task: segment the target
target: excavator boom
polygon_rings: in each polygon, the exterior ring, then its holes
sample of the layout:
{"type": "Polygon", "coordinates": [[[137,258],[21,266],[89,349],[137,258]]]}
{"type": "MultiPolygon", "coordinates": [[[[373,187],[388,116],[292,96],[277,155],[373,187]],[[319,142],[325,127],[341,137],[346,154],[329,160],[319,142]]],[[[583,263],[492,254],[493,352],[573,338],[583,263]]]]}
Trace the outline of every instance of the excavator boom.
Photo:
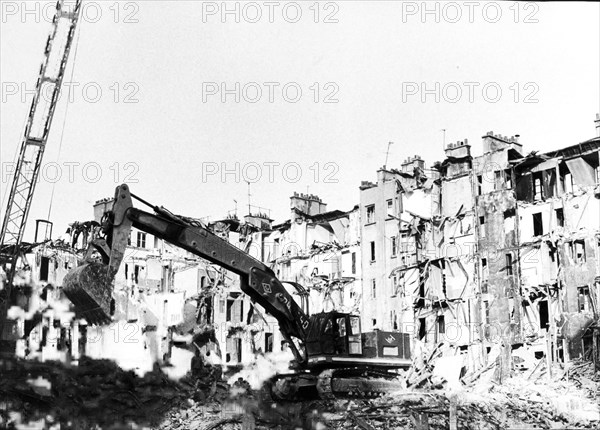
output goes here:
{"type": "MultiPolygon", "coordinates": [[[[295,373],[276,376],[267,383],[274,399],[291,400],[318,395],[322,398],[352,395],[371,395],[402,389],[403,384],[397,380],[396,370],[410,366],[410,335],[401,333],[376,331],[366,333],[361,330],[360,317],[337,311],[317,313],[308,317],[268,266],[215,234],[199,222],[177,216],[163,208],[150,205],[130,192],[127,184],[116,188],[112,211],[105,213],[103,225],[106,238],[92,241],[85,263],[70,272],[64,279],[63,288],[67,296],[74,304],[77,312],[91,323],[110,321],[110,306],[115,277],[123,260],[132,227],[157,237],[239,275],[241,290],[278,321],[280,330],[294,354],[297,368],[295,373]],[[153,213],[143,211],[132,206],[132,197],[152,207],[153,213]],[[93,247],[101,255],[103,262],[93,261],[93,247]]],[[[295,288],[306,294],[304,289],[296,283],[295,288]]]]}
{"type": "MultiPolygon", "coordinates": [[[[114,278],[123,259],[131,228],[134,227],[192,253],[239,275],[241,288],[253,301],[261,306],[278,321],[281,332],[294,350],[293,338],[305,341],[310,320],[275,275],[271,269],[242,250],[221,238],[205,227],[197,223],[193,225],[161,208],[154,207],[154,213],[149,213],[133,207],[131,194],[127,185],[121,185],[116,189],[112,212],[108,213],[106,229],[108,250],[101,246],[99,250],[109,266],[87,263],[68,274],[64,283],[65,292],[82,314],[94,313],[101,323],[102,315],[98,315],[99,308],[104,308],[104,314],[108,310],[106,304],[112,290],[114,278]]],[[[306,361],[305,355],[299,351],[294,351],[298,353],[297,360],[306,361]]]]}

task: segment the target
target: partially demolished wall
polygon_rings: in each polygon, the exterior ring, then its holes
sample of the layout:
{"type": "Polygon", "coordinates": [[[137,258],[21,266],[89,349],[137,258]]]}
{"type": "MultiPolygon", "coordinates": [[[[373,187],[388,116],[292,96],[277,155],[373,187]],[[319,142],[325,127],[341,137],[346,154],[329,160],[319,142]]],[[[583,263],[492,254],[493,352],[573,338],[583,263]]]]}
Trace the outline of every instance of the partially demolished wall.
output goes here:
{"type": "Polygon", "coordinates": [[[528,276],[523,284],[524,294],[529,297],[526,307],[534,320],[532,326],[539,330],[540,337],[545,338],[549,355],[555,360],[565,361],[574,358],[598,359],[598,349],[593,347],[593,324],[598,320],[600,260],[600,244],[598,239],[600,232],[599,167],[600,139],[595,139],[545,154],[534,153],[515,161],[515,170],[520,174],[521,184],[518,191],[519,211],[523,226],[520,239],[522,246],[532,250],[527,260],[521,263],[528,276]]]}
{"type": "Polygon", "coordinates": [[[400,170],[379,170],[377,183],[363,182],[361,189],[361,220],[363,283],[363,327],[402,330],[413,333],[417,347],[432,348],[442,342],[458,348],[465,355],[468,368],[475,369],[487,365],[489,351],[499,365],[498,378],[508,375],[512,365],[512,351],[524,345],[539,358],[564,362],[578,358],[599,360],[598,317],[600,300],[600,138],[545,154],[525,154],[517,136],[507,137],[490,132],[483,136],[483,155],[473,158],[467,139],[445,147],[446,159],[427,173],[420,156],[407,160],[400,170]]]}

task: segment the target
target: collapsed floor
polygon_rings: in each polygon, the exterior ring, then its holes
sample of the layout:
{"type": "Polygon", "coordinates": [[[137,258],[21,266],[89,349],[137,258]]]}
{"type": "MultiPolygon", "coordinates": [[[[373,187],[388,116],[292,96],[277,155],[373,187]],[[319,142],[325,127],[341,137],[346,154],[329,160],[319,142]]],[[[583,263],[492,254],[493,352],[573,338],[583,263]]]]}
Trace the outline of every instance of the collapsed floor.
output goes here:
{"type": "Polygon", "coordinates": [[[108,360],[81,359],[79,366],[69,366],[56,362],[41,363],[14,359],[2,360],[0,387],[0,428],[31,429],[37,428],[110,429],[248,429],[422,429],[595,428],[600,424],[600,374],[594,372],[592,362],[574,362],[568,367],[555,366],[550,376],[542,358],[532,369],[518,370],[501,384],[495,382],[496,366],[492,365],[474,374],[463,375],[458,382],[439,377],[434,354],[402,375],[408,387],[402,392],[372,399],[341,399],[333,401],[318,400],[295,403],[273,403],[263,390],[253,390],[248,382],[239,377],[231,386],[209,367],[198,376],[187,375],[175,383],[158,366],[141,378],[131,371],[124,371],[108,360]]]}

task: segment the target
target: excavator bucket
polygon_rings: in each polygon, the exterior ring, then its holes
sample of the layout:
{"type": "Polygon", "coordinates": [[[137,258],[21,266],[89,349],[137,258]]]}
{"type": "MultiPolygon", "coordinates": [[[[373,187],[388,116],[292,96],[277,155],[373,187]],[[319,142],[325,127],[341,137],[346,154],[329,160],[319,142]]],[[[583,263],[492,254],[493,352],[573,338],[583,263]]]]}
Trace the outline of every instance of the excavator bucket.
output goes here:
{"type": "Polygon", "coordinates": [[[131,196],[127,185],[122,185],[116,188],[113,206],[105,232],[109,238],[110,247],[104,239],[91,240],[85,263],[70,271],[63,280],[63,289],[67,298],[74,304],[76,316],[84,318],[91,324],[102,324],[110,322],[114,303],[112,298],[113,286],[113,281],[123,259],[132,224],[125,214],[132,205],[131,196]],[[104,263],[92,261],[91,257],[93,248],[103,257],[104,263]]]}
{"type": "Polygon", "coordinates": [[[109,273],[107,265],[97,262],[89,262],[79,266],[68,273],[63,280],[63,290],[68,299],[74,304],[76,317],[86,319],[87,323],[100,325],[111,322],[112,286],[112,277],[109,273]]]}

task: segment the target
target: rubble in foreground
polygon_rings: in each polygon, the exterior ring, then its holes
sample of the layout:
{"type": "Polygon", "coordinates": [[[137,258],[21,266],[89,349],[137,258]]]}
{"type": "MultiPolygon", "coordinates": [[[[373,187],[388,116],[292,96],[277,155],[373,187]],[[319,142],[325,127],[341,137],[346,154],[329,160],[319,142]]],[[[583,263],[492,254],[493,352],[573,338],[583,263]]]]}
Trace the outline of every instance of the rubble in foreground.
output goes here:
{"type": "Polygon", "coordinates": [[[598,405],[600,382],[600,374],[594,374],[591,362],[579,362],[560,372],[558,368],[554,378],[546,380],[540,370],[521,372],[499,384],[493,382],[494,365],[478,375],[476,381],[461,384],[459,388],[449,389],[444,381],[435,389],[429,380],[422,388],[409,388],[406,392],[373,399],[351,399],[294,403],[272,403],[247,388],[246,396],[234,400],[230,399],[224,402],[221,407],[196,404],[189,408],[171,411],[157,430],[175,430],[192,428],[205,429],[332,429],[336,430],[347,429],[371,430],[376,429],[456,429],[491,430],[544,428],[549,429],[587,429],[600,427],[600,409],[598,405]]]}
{"type": "Polygon", "coordinates": [[[453,385],[436,377],[434,371],[428,373],[427,366],[406,374],[409,387],[405,392],[372,399],[340,399],[333,401],[318,400],[293,403],[274,403],[263,391],[253,389],[248,382],[240,378],[230,386],[208,371],[195,378],[188,374],[178,382],[171,380],[158,366],[141,378],[132,371],[124,371],[111,361],[83,358],[76,367],[57,362],[42,363],[15,359],[2,360],[0,386],[0,428],[29,429],[144,429],[167,430],[202,429],[320,429],[363,429],[467,429],[488,430],[536,428],[567,429],[591,429],[600,426],[600,374],[594,372],[592,362],[572,362],[568,368],[554,367],[551,378],[543,367],[544,359],[532,370],[517,370],[501,384],[495,382],[496,368],[492,365],[474,375],[464,375],[459,385],[453,385]]]}
{"type": "Polygon", "coordinates": [[[157,366],[142,377],[137,376],[134,371],[126,371],[110,360],[97,360],[83,357],[77,365],[69,366],[57,361],[47,362],[27,361],[13,358],[0,360],[0,428],[55,429],[99,429],[148,428],[159,423],[168,410],[189,406],[191,400],[204,401],[209,398],[217,400],[227,398],[227,385],[210,378],[193,378],[186,376],[177,382],[172,380],[157,366]]]}

